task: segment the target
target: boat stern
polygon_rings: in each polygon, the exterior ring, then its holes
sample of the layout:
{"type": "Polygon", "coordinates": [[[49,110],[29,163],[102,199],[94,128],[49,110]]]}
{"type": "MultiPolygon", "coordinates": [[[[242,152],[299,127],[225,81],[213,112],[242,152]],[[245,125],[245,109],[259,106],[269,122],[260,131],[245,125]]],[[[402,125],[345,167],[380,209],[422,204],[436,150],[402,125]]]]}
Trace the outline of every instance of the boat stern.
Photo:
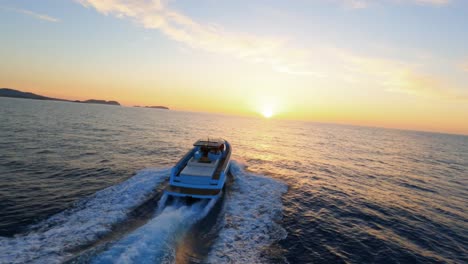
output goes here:
{"type": "Polygon", "coordinates": [[[166,195],[177,197],[195,198],[200,199],[212,199],[218,197],[222,194],[222,190],[220,189],[195,188],[191,187],[185,187],[170,185],[164,191],[166,195]]]}

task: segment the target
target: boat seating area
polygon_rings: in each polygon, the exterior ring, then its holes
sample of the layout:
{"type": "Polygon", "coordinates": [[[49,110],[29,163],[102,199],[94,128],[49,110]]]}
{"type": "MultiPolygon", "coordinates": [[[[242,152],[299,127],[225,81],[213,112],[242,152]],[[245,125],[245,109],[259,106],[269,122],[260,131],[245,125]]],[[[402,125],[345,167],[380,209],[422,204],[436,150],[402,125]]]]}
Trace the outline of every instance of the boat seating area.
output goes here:
{"type": "Polygon", "coordinates": [[[188,163],[186,167],[181,171],[180,176],[199,176],[212,177],[216,169],[219,162],[219,160],[216,160],[208,162],[198,162],[200,161],[192,157],[188,163]]]}

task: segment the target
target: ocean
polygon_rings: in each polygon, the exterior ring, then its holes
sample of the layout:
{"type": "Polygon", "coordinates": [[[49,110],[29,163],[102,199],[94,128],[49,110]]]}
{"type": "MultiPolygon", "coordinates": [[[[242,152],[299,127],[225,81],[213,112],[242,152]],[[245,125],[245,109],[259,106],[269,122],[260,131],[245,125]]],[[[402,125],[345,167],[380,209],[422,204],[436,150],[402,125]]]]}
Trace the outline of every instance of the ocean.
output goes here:
{"type": "Polygon", "coordinates": [[[283,120],[238,117],[214,114],[23,99],[0,98],[0,263],[307,263],[468,263],[468,136],[283,120]],[[191,205],[181,203],[163,208],[159,206],[162,190],[167,186],[170,169],[190,148],[197,138],[223,137],[233,145],[233,159],[230,170],[232,176],[227,183],[223,197],[214,202],[199,201],[191,205]]]}

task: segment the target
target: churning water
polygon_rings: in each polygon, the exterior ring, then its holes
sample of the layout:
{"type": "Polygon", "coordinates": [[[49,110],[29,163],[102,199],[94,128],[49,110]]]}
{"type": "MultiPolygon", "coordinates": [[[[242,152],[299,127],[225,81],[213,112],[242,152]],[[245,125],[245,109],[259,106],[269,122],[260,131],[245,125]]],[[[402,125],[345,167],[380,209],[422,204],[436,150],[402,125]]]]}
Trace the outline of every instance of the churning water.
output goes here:
{"type": "Polygon", "coordinates": [[[464,136],[300,122],[245,118],[208,114],[71,103],[0,98],[0,263],[58,263],[62,262],[79,263],[175,263],[468,263],[468,137],[464,136]],[[202,201],[187,205],[176,200],[164,207],[159,203],[172,166],[189,148],[197,138],[211,136],[225,137],[233,146],[232,176],[222,198],[212,202],[202,201]]]}

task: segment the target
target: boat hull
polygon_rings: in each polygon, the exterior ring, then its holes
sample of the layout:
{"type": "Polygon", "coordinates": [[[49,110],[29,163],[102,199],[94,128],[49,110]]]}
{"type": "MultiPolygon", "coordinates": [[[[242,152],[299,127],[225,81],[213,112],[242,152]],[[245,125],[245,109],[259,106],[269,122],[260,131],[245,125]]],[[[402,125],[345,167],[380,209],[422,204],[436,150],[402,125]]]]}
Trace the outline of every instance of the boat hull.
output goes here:
{"type": "Polygon", "coordinates": [[[202,199],[205,198],[214,198],[220,195],[221,195],[222,191],[221,189],[212,189],[192,188],[184,187],[172,186],[168,186],[165,191],[166,194],[174,196],[183,197],[189,197],[202,199]]]}

